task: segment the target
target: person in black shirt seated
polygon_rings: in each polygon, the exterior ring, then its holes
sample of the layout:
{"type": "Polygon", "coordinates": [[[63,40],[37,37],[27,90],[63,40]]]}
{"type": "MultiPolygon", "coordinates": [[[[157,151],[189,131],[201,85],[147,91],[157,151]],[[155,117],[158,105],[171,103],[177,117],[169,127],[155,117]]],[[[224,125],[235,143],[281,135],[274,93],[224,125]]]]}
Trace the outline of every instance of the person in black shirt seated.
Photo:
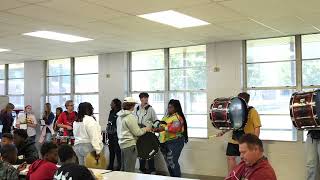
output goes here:
{"type": "Polygon", "coordinates": [[[26,162],[29,164],[31,164],[38,159],[39,159],[39,156],[38,151],[33,140],[29,138],[28,137],[27,131],[22,129],[16,129],[14,132],[14,143],[16,146],[18,150],[18,158],[16,164],[20,164],[24,162],[26,162]]]}

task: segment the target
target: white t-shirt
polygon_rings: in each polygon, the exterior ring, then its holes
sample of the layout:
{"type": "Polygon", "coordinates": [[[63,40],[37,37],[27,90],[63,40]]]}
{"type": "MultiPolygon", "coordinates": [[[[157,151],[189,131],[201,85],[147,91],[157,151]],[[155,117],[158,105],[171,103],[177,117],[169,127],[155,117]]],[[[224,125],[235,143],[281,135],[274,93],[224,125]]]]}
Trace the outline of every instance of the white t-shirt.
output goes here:
{"type": "MultiPolygon", "coordinates": [[[[20,129],[25,129],[26,125],[26,118],[27,118],[31,120],[34,123],[32,124],[37,124],[37,121],[34,115],[32,114],[27,114],[27,117],[26,116],[26,114],[21,114],[23,113],[19,114],[16,124],[20,126],[20,129]]],[[[29,137],[31,136],[35,136],[36,134],[36,129],[32,127],[28,126],[27,129],[27,133],[29,137]]]]}

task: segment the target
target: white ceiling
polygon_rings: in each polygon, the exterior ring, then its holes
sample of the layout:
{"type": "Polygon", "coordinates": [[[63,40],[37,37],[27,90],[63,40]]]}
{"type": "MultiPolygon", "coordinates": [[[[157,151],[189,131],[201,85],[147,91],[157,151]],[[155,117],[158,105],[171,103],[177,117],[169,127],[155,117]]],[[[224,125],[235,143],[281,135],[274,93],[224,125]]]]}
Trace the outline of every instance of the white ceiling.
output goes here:
{"type": "Polygon", "coordinates": [[[10,49],[13,51],[0,53],[0,63],[7,63],[34,60],[42,60],[76,56],[92,55],[111,52],[116,52],[180,46],[212,42],[261,38],[288,35],[314,33],[319,32],[320,26],[320,0],[314,0],[236,0],[0,0],[0,48],[10,49]],[[211,23],[211,25],[183,29],[179,29],[145,20],[135,16],[141,14],[161,11],[170,9],[175,10],[211,23]],[[93,41],[74,43],[68,43],[25,36],[20,34],[38,30],[47,30],[76,35],[96,39],[93,41]]]}

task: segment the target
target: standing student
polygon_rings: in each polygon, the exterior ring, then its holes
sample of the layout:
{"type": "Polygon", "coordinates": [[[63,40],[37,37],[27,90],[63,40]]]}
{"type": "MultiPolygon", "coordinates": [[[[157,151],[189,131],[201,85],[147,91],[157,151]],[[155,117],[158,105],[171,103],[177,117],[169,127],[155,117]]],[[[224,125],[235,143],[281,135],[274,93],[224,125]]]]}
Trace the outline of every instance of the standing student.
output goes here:
{"type": "Polygon", "coordinates": [[[320,130],[309,130],[307,135],[307,139],[305,144],[306,156],[306,180],[316,180],[317,172],[319,171],[320,159],[320,130]]]}
{"type": "Polygon", "coordinates": [[[15,107],[12,103],[8,103],[5,108],[1,110],[0,115],[0,122],[3,126],[2,130],[2,134],[5,133],[11,133],[11,131],[14,119],[13,120],[12,112],[15,107]]]}
{"type": "Polygon", "coordinates": [[[43,121],[44,121],[44,125],[42,125],[41,133],[40,135],[39,142],[42,143],[45,141],[46,142],[51,142],[52,138],[52,136],[54,133],[53,126],[53,122],[55,117],[52,111],[51,110],[51,105],[50,103],[46,103],[44,108],[45,110],[42,117],[43,121]]]}
{"type": "Polygon", "coordinates": [[[185,143],[188,142],[187,123],[183,112],[182,111],[181,105],[179,100],[170,99],[167,110],[167,114],[162,120],[163,122],[159,129],[154,130],[160,132],[159,140],[161,144],[161,151],[164,156],[170,176],[175,177],[181,177],[181,171],[179,162],[179,158],[185,143]]]}
{"type": "Polygon", "coordinates": [[[74,123],[74,127],[73,132],[75,139],[74,149],[76,153],[79,160],[79,165],[84,165],[87,154],[93,152],[95,156],[96,160],[100,158],[100,154],[102,151],[103,147],[101,131],[101,127],[94,117],[93,116],[93,108],[91,104],[87,102],[84,102],[79,104],[78,109],[78,117],[76,121],[74,123]]]}
{"type": "Polygon", "coordinates": [[[137,119],[135,115],[133,113],[136,102],[133,97],[128,97],[124,99],[123,104],[123,110],[119,111],[117,115],[118,115],[117,124],[117,132],[119,140],[119,144],[121,149],[121,156],[122,160],[121,165],[121,171],[132,172],[136,171],[135,170],[135,166],[137,158],[137,153],[136,142],[138,137],[141,136],[147,132],[151,132],[151,128],[147,127],[141,128],[138,125],[137,119]]]}
{"type": "Polygon", "coordinates": [[[66,136],[73,136],[72,132],[73,128],[73,123],[76,119],[77,118],[77,114],[74,110],[74,104],[72,100],[67,100],[65,104],[66,109],[59,117],[57,122],[57,126],[64,129],[63,135],[66,136]]]}
{"type": "MultiPolygon", "coordinates": [[[[251,107],[249,107],[248,112],[247,123],[244,128],[244,134],[248,134],[250,133],[255,135],[259,138],[261,124],[260,117],[258,113],[255,108],[251,107]]],[[[227,157],[228,171],[229,173],[236,165],[236,157],[240,156],[239,146],[238,139],[240,138],[235,135],[235,131],[233,131],[233,135],[231,140],[229,141],[226,152],[227,157]]],[[[246,101],[247,105],[248,104],[250,99],[250,95],[246,92],[238,93],[238,97],[241,98],[246,101]]],[[[223,135],[229,131],[226,131],[228,130],[220,132],[217,136],[219,137],[223,135]]]]}
{"type": "Polygon", "coordinates": [[[110,105],[111,107],[111,111],[110,111],[108,120],[107,129],[109,144],[108,143],[110,155],[109,165],[107,169],[110,170],[114,170],[114,162],[115,158],[115,155],[117,158],[118,166],[115,170],[117,170],[119,171],[121,167],[121,150],[118,141],[119,140],[117,134],[117,124],[116,124],[118,116],[117,114],[121,109],[121,102],[120,100],[116,98],[117,99],[113,99],[110,105]]]}
{"type": "MultiPolygon", "coordinates": [[[[135,112],[134,113],[136,116],[138,120],[138,123],[140,127],[147,127],[152,128],[153,123],[157,120],[156,114],[153,108],[149,103],[148,101],[149,99],[149,94],[145,92],[143,92],[139,94],[139,96],[141,104],[140,104],[135,108],[135,112]]],[[[139,159],[140,164],[140,168],[139,168],[141,172],[149,174],[154,172],[156,171],[155,167],[154,158],[152,158],[148,160],[139,159]],[[146,168],[146,164],[148,161],[148,169],[146,168]]]]}
{"type": "Polygon", "coordinates": [[[26,105],[28,106],[25,106],[24,114],[20,113],[18,117],[18,119],[16,123],[16,127],[19,129],[26,129],[27,131],[28,137],[34,141],[35,141],[36,135],[37,120],[36,120],[35,116],[32,112],[32,106],[30,105],[26,105]]]}
{"type": "Polygon", "coordinates": [[[59,126],[58,128],[57,123],[59,117],[63,111],[64,110],[60,107],[57,107],[56,109],[56,113],[54,121],[53,130],[54,128],[54,134],[57,134],[59,130],[59,126]]]}

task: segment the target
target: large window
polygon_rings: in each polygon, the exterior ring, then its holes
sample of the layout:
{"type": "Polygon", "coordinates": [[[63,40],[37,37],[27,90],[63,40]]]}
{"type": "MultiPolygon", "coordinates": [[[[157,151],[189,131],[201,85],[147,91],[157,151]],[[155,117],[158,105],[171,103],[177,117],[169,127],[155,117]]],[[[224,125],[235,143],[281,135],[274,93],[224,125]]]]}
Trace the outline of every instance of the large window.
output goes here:
{"type": "Polygon", "coordinates": [[[5,65],[0,65],[0,95],[6,95],[6,91],[5,87],[6,89],[5,82],[6,77],[5,73],[6,75],[5,71],[6,73],[5,69],[5,65]]]}
{"type": "Polygon", "coordinates": [[[24,107],[24,64],[22,63],[18,63],[20,64],[9,64],[8,67],[8,91],[9,101],[14,104],[17,109],[23,109],[24,107]]]}
{"type": "Polygon", "coordinates": [[[165,115],[168,102],[172,98],[181,100],[180,101],[187,120],[189,129],[188,130],[190,137],[207,137],[207,106],[206,81],[207,77],[206,70],[206,46],[204,45],[198,46],[184,47],[134,52],[131,53],[131,94],[138,100],[138,96],[140,92],[148,92],[150,96],[149,98],[150,104],[154,107],[159,119],[161,119],[165,115]]]}
{"type": "Polygon", "coordinates": [[[78,104],[82,102],[89,102],[93,105],[96,116],[98,118],[99,109],[98,92],[98,56],[90,56],[86,57],[81,57],[71,58],[52,60],[47,61],[47,101],[51,103],[54,110],[57,107],[61,107],[65,109],[64,105],[66,100],[72,99],[75,103],[75,110],[77,110],[78,104]]]}
{"type": "MultiPolygon", "coordinates": [[[[306,91],[309,91],[320,88],[320,50],[319,52],[320,44],[320,34],[312,34],[308,35],[302,35],[301,38],[302,60],[302,89],[306,91]]],[[[306,134],[307,132],[305,130],[304,135],[304,141],[306,138],[306,134]]]]}
{"type": "Polygon", "coordinates": [[[293,127],[289,114],[289,103],[291,95],[296,89],[296,62],[295,39],[294,35],[289,37],[273,38],[268,39],[252,40],[246,41],[246,86],[245,88],[251,96],[251,99],[249,105],[254,106],[260,114],[262,126],[261,131],[261,138],[267,140],[287,140],[289,141],[296,140],[296,131],[293,127]]]}

